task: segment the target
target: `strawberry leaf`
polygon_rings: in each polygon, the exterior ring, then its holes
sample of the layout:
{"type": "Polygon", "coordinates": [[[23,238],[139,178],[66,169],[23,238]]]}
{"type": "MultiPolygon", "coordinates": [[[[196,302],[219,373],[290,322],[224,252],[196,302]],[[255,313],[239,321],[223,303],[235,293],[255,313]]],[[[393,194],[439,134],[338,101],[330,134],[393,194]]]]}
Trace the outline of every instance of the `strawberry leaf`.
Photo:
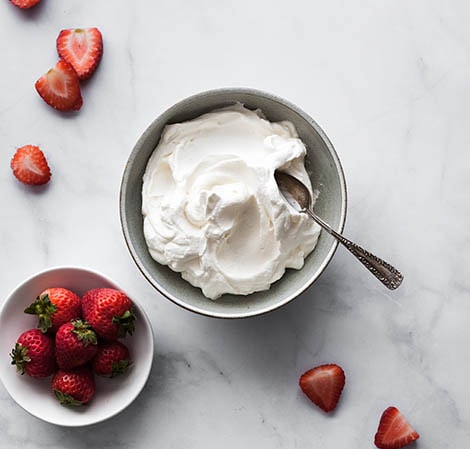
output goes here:
{"type": "Polygon", "coordinates": [[[83,405],[82,401],[77,400],[70,395],[62,392],[62,391],[55,389],[53,391],[55,396],[59,401],[61,405],[68,406],[72,406],[74,407],[83,405]]]}
{"type": "Polygon", "coordinates": [[[120,360],[117,362],[113,362],[112,365],[111,378],[115,377],[122,374],[126,372],[130,365],[131,364],[129,360],[120,360]]]}
{"type": "Polygon", "coordinates": [[[127,310],[119,317],[114,316],[112,319],[112,323],[118,325],[119,330],[118,333],[118,338],[122,338],[126,336],[126,334],[132,335],[135,329],[134,322],[136,318],[134,314],[131,310],[127,310]]]}
{"type": "Polygon", "coordinates": [[[11,364],[16,365],[17,371],[23,375],[25,372],[25,365],[32,360],[30,358],[28,355],[28,347],[24,346],[19,343],[16,343],[9,356],[12,358],[11,364]]]}
{"type": "Polygon", "coordinates": [[[24,309],[24,313],[30,314],[38,316],[38,328],[45,334],[51,326],[52,328],[52,321],[51,317],[57,310],[57,306],[50,301],[48,294],[44,294],[37,297],[37,299],[30,305],[24,309]]]}
{"type": "Polygon", "coordinates": [[[72,332],[77,335],[79,341],[81,341],[86,348],[89,344],[96,345],[98,344],[96,334],[93,330],[91,326],[85,321],[79,320],[73,320],[72,323],[74,327],[72,332]]]}

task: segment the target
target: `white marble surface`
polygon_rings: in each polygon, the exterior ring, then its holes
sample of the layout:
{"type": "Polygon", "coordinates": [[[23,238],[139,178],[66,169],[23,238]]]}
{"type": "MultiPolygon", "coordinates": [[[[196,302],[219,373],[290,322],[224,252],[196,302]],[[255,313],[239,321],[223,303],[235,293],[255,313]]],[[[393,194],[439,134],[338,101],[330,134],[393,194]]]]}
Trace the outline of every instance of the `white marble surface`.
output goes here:
{"type": "Polygon", "coordinates": [[[469,221],[470,107],[470,5],[462,0],[305,1],[276,2],[264,0],[134,1],[44,0],[34,11],[22,12],[3,0],[0,4],[0,36],[2,60],[0,91],[0,242],[1,248],[0,301],[25,277],[50,266],[78,264],[102,271],[143,300],[155,328],[156,350],[153,370],[145,390],[128,410],[101,424],[85,429],[66,429],[49,425],[23,412],[0,385],[0,430],[3,448],[190,448],[371,448],[380,413],[390,404],[399,407],[422,436],[415,448],[468,448],[470,437],[469,345],[470,341],[469,221]],[[238,321],[223,321],[198,316],[177,307],[155,292],[136,268],[123,241],[118,215],[118,192],[125,161],[139,135],[156,116],[172,104],[195,92],[225,86],[247,86],[269,91],[294,102],[313,116],[330,136],[344,165],[349,191],[347,234],[398,266],[407,276],[402,288],[390,294],[341,248],[318,282],[292,304],[266,316],[238,321]],[[55,39],[61,28],[99,26],[105,39],[105,53],[99,69],[83,89],[84,107],[73,115],[59,114],[44,104],[34,91],[34,81],[56,62],[55,39]],[[338,362],[346,371],[347,383],[337,411],[329,417],[311,405],[301,394],[296,383],[302,371],[324,362],[338,362]],[[48,187],[34,191],[17,183],[8,165],[16,147],[29,143],[41,145],[49,160],[54,177],[48,187]]]}

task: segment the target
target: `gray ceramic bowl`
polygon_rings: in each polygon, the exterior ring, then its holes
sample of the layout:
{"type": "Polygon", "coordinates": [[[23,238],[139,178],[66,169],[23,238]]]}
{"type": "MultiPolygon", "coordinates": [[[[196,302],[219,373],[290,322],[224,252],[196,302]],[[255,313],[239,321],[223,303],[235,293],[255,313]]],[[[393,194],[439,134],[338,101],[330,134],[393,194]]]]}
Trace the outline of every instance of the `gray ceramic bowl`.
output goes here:
{"type": "Polygon", "coordinates": [[[315,121],[297,107],[286,101],[273,95],[256,90],[243,88],[228,88],[203,92],[190,97],[176,104],[155,119],[139,139],[130,155],[123,174],[120,196],[120,214],[123,233],[130,252],[136,264],[148,281],[162,294],[175,303],[191,311],[208,316],[224,318],[240,318],[262,314],[278,308],[288,303],[308,288],[321,274],[331,259],[337,246],[337,242],[325,232],[321,233],[316,249],[306,258],[304,267],[300,270],[289,269],[281,279],[272,285],[269,290],[255,293],[247,296],[224,295],[215,302],[203,296],[200,289],[192,286],[177,273],[153,260],[148,252],[143,233],[143,218],[141,212],[141,201],[142,180],[148,160],[159,141],[162,130],[166,124],[186,121],[217,108],[240,102],[250,109],[260,108],[270,121],[290,120],[294,125],[307,148],[306,166],[314,189],[318,189],[320,194],[314,208],[335,230],[342,232],[345,222],[347,201],[345,179],[339,159],[330,141],[315,121]]]}

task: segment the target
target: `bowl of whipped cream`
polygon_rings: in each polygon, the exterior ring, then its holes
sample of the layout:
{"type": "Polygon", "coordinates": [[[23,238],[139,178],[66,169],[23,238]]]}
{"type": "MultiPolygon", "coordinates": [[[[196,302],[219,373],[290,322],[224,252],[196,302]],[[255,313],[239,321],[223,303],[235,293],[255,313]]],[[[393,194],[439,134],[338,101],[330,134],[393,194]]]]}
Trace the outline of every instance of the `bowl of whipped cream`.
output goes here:
{"type": "Polygon", "coordinates": [[[276,170],[284,171],[300,179],[309,189],[314,199],[314,210],[339,233],[345,224],[347,199],[345,178],[338,155],[326,135],[313,119],[290,102],[269,93],[247,88],[226,88],[202,92],[180,101],[157,117],[139,138],[130,155],[123,173],[120,194],[120,215],[123,234],[131,255],[143,275],[164,297],[193,312],[219,318],[243,318],[269,312],[287,304],[309,288],[325,269],[337,247],[337,242],[305,214],[297,212],[286,202],[273,176],[276,170]]]}

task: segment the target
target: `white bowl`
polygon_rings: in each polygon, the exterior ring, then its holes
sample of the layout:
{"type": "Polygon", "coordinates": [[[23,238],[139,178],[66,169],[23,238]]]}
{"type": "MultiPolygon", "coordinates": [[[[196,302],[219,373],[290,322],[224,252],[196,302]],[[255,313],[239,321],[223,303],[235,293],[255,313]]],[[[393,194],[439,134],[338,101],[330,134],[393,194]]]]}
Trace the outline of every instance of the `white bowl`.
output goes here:
{"type": "Polygon", "coordinates": [[[122,340],[130,350],[133,365],[124,375],[109,379],[95,376],[96,386],[95,396],[90,403],[81,407],[72,408],[60,405],[51,390],[51,377],[43,379],[32,379],[27,374],[19,375],[11,362],[9,355],[18,337],[23,331],[37,326],[37,317],[23,313],[25,307],[34,301],[43,290],[49,287],[64,287],[81,296],[89,289],[104,287],[122,289],[114,282],[102,274],[81,267],[56,267],[38,273],[27,279],[13,291],[2,305],[0,312],[0,379],[12,398],[24,409],[37,418],[56,425],[71,427],[85,426],[103,421],[124,410],[138,396],[145,384],[150,373],[154,352],[153,332],[148,318],[136,299],[126,292],[133,302],[136,318],[134,334],[122,340]]]}

